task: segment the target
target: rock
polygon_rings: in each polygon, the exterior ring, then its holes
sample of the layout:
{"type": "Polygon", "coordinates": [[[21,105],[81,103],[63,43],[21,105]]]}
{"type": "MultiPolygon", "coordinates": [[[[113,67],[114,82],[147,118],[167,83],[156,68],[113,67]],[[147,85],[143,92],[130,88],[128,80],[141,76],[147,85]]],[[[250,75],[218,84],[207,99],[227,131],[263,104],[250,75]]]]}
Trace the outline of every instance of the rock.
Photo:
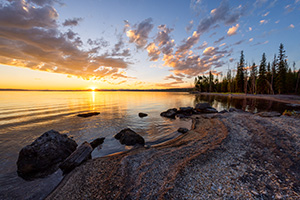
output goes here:
{"type": "Polygon", "coordinates": [[[240,109],[232,108],[231,108],[227,111],[231,112],[235,112],[244,113],[246,112],[240,109]]]}
{"type": "Polygon", "coordinates": [[[183,133],[183,134],[189,131],[187,128],[183,128],[181,127],[177,130],[179,133],[183,133]]]}
{"type": "Polygon", "coordinates": [[[60,133],[54,130],[51,130],[46,132],[38,138],[30,145],[25,146],[20,152],[17,163],[17,171],[20,176],[26,179],[29,178],[33,178],[42,177],[50,174],[54,172],[57,168],[57,164],[62,161],[69,156],[72,152],[76,150],[77,144],[74,140],[70,139],[67,135],[60,133]]]}
{"type": "Polygon", "coordinates": [[[281,116],[281,114],[277,112],[274,111],[270,112],[261,112],[256,114],[262,117],[277,117],[281,116]]]}
{"type": "Polygon", "coordinates": [[[87,113],[79,114],[76,116],[85,118],[90,117],[95,115],[99,115],[101,113],[99,112],[91,112],[87,113]]]}
{"type": "Polygon", "coordinates": [[[144,138],[136,133],[132,130],[129,128],[121,130],[118,134],[114,135],[115,139],[119,140],[121,144],[130,145],[132,146],[137,144],[144,145],[145,143],[144,138]]]}
{"type": "Polygon", "coordinates": [[[89,143],[85,141],[85,142],[80,145],[66,160],[59,165],[59,168],[62,170],[64,174],[68,173],[85,161],[91,158],[91,154],[93,150],[93,148],[90,143],[89,143]]]}
{"type": "Polygon", "coordinates": [[[171,109],[169,109],[166,111],[161,113],[160,115],[164,117],[171,118],[175,119],[175,117],[177,113],[177,109],[175,108],[171,109]]]}
{"type": "Polygon", "coordinates": [[[224,109],[225,110],[223,110],[218,113],[227,113],[228,111],[224,109]]]}
{"type": "Polygon", "coordinates": [[[98,138],[92,141],[90,144],[94,150],[97,146],[98,146],[102,144],[104,142],[105,138],[103,136],[102,138],[98,138]]]}
{"type": "Polygon", "coordinates": [[[196,104],[195,108],[196,110],[202,112],[200,111],[204,110],[208,108],[212,108],[209,103],[200,103],[196,104]]]}
{"type": "Polygon", "coordinates": [[[198,103],[197,105],[196,103],[195,109],[197,112],[204,113],[216,113],[218,112],[215,108],[211,107],[209,103],[198,103]]]}
{"type": "Polygon", "coordinates": [[[148,114],[144,113],[140,113],[138,114],[140,118],[148,116],[148,114]]]}

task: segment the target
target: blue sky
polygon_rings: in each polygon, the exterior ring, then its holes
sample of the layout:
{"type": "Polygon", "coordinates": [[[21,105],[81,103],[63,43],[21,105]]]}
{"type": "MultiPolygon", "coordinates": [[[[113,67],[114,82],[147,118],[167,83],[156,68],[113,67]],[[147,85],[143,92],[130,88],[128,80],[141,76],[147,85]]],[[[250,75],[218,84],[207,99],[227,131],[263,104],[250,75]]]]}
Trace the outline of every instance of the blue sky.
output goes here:
{"type": "Polygon", "coordinates": [[[106,88],[155,88],[192,87],[194,76],[212,71],[220,76],[226,73],[228,68],[235,69],[242,49],[244,51],[246,62],[250,65],[260,62],[262,54],[266,53],[267,61],[272,62],[274,55],[278,53],[279,44],[283,43],[291,66],[295,61],[296,69],[300,68],[299,48],[300,44],[299,36],[300,30],[300,0],[284,0],[280,1],[262,0],[245,1],[185,0],[163,0],[157,1],[135,0],[88,0],[84,1],[72,0],[64,1],[52,0],[4,1],[0,5],[0,76],[2,80],[0,88],[58,89],[64,87],[68,89],[85,89],[89,87],[106,88]]]}

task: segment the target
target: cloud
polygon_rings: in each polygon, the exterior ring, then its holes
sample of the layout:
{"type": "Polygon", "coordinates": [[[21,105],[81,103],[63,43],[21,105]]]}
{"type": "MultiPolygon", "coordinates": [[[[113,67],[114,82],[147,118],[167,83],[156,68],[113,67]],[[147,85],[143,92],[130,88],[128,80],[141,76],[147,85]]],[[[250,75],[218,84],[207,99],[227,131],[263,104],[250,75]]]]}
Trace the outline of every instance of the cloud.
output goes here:
{"type": "Polygon", "coordinates": [[[153,19],[149,18],[139,23],[141,24],[135,25],[138,27],[135,29],[129,30],[127,31],[127,35],[129,38],[129,42],[131,43],[135,43],[138,49],[143,48],[147,45],[148,36],[151,31],[152,30],[154,25],[153,26],[152,20],[153,19]]]}
{"type": "Polygon", "coordinates": [[[82,18],[74,18],[72,19],[66,19],[63,24],[63,26],[77,26],[78,25],[81,20],[82,22],[82,18]]]}
{"type": "Polygon", "coordinates": [[[239,24],[235,24],[237,25],[231,27],[231,28],[228,29],[227,34],[228,36],[232,36],[232,35],[236,34],[238,27],[239,29],[239,24]]]}
{"type": "Polygon", "coordinates": [[[39,6],[52,5],[55,3],[57,3],[61,5],[63,5],[60,0],[28,0],[29,3],[32,3],[39,6]]]}
{"type": "Polygon", "coordinates": [[[208,44],[205,40],[200,46],[196,48],[196,49],[200,50],[198,49],[203,49],[207,47],[208,44]]]}
{"type": "Polygon", "coordinates": [[[156,43],[150,43],[146,48],[148,52],[148,56],[150,57],[150,61],[157,61],[159,58],[160,52],[158,48],[155,44],[156,43]]]}
{"type": "Polygon", "coordinates": [[[200,35],[195,31],[194,32],[192,36],[187,38],[185,42],[181,45],[179,46],[176,52],[177,53],[181,53],[188,50],[194,46],[194,45],[198,43],[200,35]]]}
{"type": "Polygon", "coordinates": [[[0,5],[0,27],[14,28],[23,29],[29,29],[34,27],[49,28],[53,28],[57,27],[56,21],[58,18],[58,14],[56,10],[51,6],[39,7],[34,7],[24,1],[20,0],[16,0],[0,5]]]}
{"type": "Polygon", "coordinates": [[[254,4],[254,7],[261,7],[266,3],[269,1],[267,0],[256,0],[254,4]]]}
{"type": "Polygon", "coordinates": [[[270,12],[266,12],[266,13],[261,16],[265,17],[268,16],[270,12]]]}
{"type": "Polygon", "coordinates": [[[278,24],[280,21],[281,20],[278,20],[274,23],[278,24]]]}
{"type": "Polygon", "coordinates": [[[260,20],[260,24],[263,25],[261,24],[265,24],[269,21],[265,20],[260,20]]]}
{"type": "Polygon", "coordinates": [[[212,11],[209,17],[203,19],[200,23],[197,28],[197,32],[200,34],[202,34],[205,32],[209,31],[213,25],[220,22],[224,22],[225,25],[230,25],[236,23],[241,16],[245,13],[245,7],[231,8],[229,8],[229,6],[228,1],[224,0],[223,0],[218,8],[214,9],[213,13],[212,11]]]}
{"type": "Polygon", "coordinates": [[[186,29],[186,32],[190,32],[193,27],[193,20],[191,20],[188,25],[187,25],[185,29],[186,29]]]}
{"type": "Polygon", "coordinates": [[[182,82],[182,77],[177,77],[171,74],[171,75],[165,77],[164,80],[167,80],[172,79],[178,82],[182,82]]]}
{"type": "Polygon", "coordinates": [[[225,39],[224,35],[223,37],[220,38],[216,41],[214,41],[214,44],[218,44],[219,43],[225,39]]]}
{"type": "Polygon", "coordinates": [[[249,42],[252,42],[253,40],[253,38],[251,38],[250,37],[249,42]]]}
{"type": "Polygon", "coordinates": [[[101,44],[93,42],[93,48],[88,50],[84,50],[80,47],[84,44],[78,34],[70,30],[65,33],[61,32],[58,28],[59,27],[56,21],[58,17],[56,10],[50,5],[52,1],[41,1],[38,7],[33,5],[38,1],[29,1],[33,3],[27,3],[21,0],[9,1],[4,5],[0,6],[0,64],[27,68],[35,70],[43,71],[66,74],[72,76],[80,77],[84,79],[98,79],[114,77],[123,72],[127,68],[129,63],[125,62],[123,57],[113,58],[109,55],[99,55],[96,49],[101,48],[101,44]]]}
{"type": "Polygon", "coordinates": [[[291,25],[290,23],[289,28],[295,28],[295,27],[292,23],[291,25]]]}
{"type": "Polygon", "coordinates": [[[229,61],[232,62],[236,59],[233,58],[230,58],[229,61]]]}
{"type": "Polygon", "coordinates": [[[246,41],[247,40],[241,40],[236,42],[232,45],[234,46],[235,45],[239,45],[246,41]]]}
{"type": "Polygon", "coordinates": [[[269,41],[266,41],[262,42],[258,42],[255,44],[251,46],[254,46],[261,45],[269,43],[269,41]]]}
{"type": "Polygon", "coordinates": [[[218,46],[220,47],[227,45],[225,44],[227,43],[223,43],[218,46]]]}

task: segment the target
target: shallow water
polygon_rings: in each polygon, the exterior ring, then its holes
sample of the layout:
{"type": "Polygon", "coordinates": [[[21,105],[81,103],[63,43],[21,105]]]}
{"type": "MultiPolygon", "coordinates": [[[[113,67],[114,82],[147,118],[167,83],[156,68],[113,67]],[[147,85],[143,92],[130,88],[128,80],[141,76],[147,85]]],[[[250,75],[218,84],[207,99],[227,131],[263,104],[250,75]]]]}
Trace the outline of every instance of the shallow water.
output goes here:
{"type": "Polygon", "coordinates": [[[176,131],[180,127],[191,128],[191,120],[172,120],[160,116],[161,112],[170,108],[186,106],[193,106],[197,103],[202,102],[208,102],[219,111],[233,107],[254,112],[265,110],[276,110],[282,112],[289,107],[284,104],[263,100],[247,99],[243,100],[217,96],[196,96],[191,94],[178,92],[34,92],[30,91],[20,92],[14,91],[8,92],[0,91],[0,198],[11,199],[43,199],[59,182],[63,178],[60,170],[46,178],[28,182],[18,177],[16,171],[16,163],[19,151],[26,145],[31,144],[35,139],[48,130],[53,129],[66,134],[73,138],[79,145],[85,141],[89,142],[98,137],[106,137],[105,141],[101,148],[97,148],[93,151],[92,158],[99,157],[129,149],[130,147],[122,145],[112,137],[121,130],[129,127],[145,138],[147,145],[156,144],[174,138],[180,134],[176,131]],[[77,117],[76,114],[94,111],[100,112],[100,115],[84,118],[77,117]],[[149,115],[144,118],[137,117],[139,112],[144,112],[149,115]]]}

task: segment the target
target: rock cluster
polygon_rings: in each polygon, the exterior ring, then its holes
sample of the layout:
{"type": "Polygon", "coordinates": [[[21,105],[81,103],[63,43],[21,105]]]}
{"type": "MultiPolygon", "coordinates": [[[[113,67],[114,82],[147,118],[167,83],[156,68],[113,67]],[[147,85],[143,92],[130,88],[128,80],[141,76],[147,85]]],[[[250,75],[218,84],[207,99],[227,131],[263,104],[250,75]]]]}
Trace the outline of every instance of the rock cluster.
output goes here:
{"type": "Polygon", "coordinates": [[[183,118],[192,116],[194,114],[214,113],[215,113],[219,112],[214,108],[209,105],[211,104],[205,103],[200,103],[196,104],[195,108],[191,107],[180,107],[179,110],[176,108],[168,109],[168,110],[161,113],[160,115],[167,118],[175,119],[176,117],[183,118]]]}
{"type": "Polygon", "coordinates": [[[91,112],[87,113],[79,114],[76,116],[85,118],[90,117],[95,115],[99,115],[101,113],[99,112],[91,112]]]}

